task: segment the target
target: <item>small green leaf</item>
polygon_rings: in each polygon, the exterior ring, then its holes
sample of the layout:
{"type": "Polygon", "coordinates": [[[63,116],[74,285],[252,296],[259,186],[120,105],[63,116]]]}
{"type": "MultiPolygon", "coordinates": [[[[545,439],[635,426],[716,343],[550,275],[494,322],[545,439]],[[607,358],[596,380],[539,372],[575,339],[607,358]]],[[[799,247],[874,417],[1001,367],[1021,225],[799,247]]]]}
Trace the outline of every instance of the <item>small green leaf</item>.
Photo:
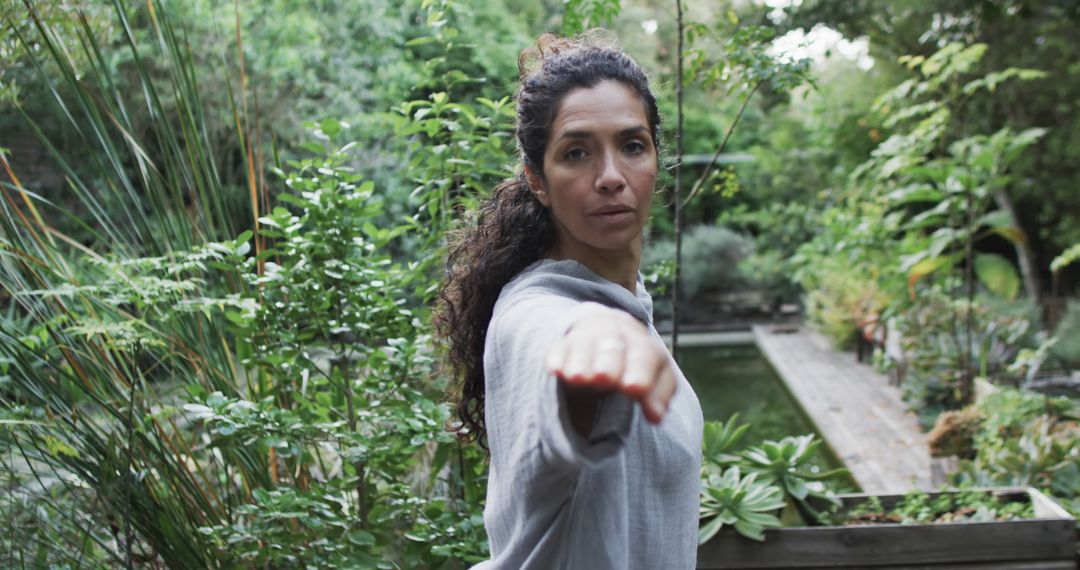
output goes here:
{"type": "Polygon", "coordinates": [[[908,285],[909,293],[914,299],[914,288],[918,281],[927,276],[941,269],[951,267],[955,262],[956,256],[947,255],[941,256],[929,257],[920,261],[912,266],[908,272],[908,285]]]}
{"type": "Polygon", "coordinates": [[[329,137],[332,138],[338,135],[342,130],[342,126],[340,122],[334,119],[325,119],[320,124],[320,130],[329,137]]]}
{"type": "Polygon", "coordinates": [[[715,517],[699,529],[699,544],[704,544],[716,535],[723,526],[723,520],[719,517],[715,517]]]}
{"type": "Polygon", "coordinates": [[[404,43],[404,47],[416,47],[436,42],[437,38],[430,36],[423,36],[415,38],[409,40],[404,43]]]}
{"type": "Polygon", "coordinates": [[[943,197],[941,193],[930,185],[922,184],[917,184],[898,189],[889,193],[886,197],[896,206],[920,202],[939,202],[943,197]]]}
{"type": "Polygon", "coordinates": [[[62,455],[70,457],[79,457],[79,452],[71,446],[50,435],[46,435],[44,439],[47,449],[52,455],[57,456],[62,455]]]}
{"type": "Polygon", "coordinates": [[[1051,271],[1056,273],[1065,267],[1079,260],[1080,260],[1080,242],[1071,246],[1058,256],[1053,259],[1050,266],[1051,271]]]}
{"type": "Polygon", "coordinates": [[[269,503],[271,498],[269,492],[261,488],[257,488],[252,490],[252,495],[256,502],[261,505],[265,505],[269,503]]]}
{"type": "Polygon", "coordinates": [[[375,537],[372,533],[362,530],[352,530],[347,535],[350,542],[359,546],[375,546],[375,537]]]}
{"type": "Polygon", "coordinates": [[[975,257],[974,264],[975,273],[980,282],[984,284],[988,289],[997,295],[1009,300],[1014,300],[1019,293],[1020,285],[1020,280],[1015,269],[1010,261],[997,254],[979,254],[975,257]]]}

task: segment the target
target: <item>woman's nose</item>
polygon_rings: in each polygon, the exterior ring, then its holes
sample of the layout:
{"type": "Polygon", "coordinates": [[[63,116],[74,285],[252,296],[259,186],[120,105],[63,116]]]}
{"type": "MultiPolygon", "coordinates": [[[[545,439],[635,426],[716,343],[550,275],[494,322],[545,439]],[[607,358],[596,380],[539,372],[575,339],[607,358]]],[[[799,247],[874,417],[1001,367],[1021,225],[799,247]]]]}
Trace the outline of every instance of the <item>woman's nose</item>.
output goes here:
{"type": "Polygon", "coordinates": [[[616,153],[612,152],[605,152],[602,157],[599,174],[594,185],[599,192],[615,192],[620,191],[626,187],[626,179],[621,169],[623,165],[620,164],[616,153]]]}

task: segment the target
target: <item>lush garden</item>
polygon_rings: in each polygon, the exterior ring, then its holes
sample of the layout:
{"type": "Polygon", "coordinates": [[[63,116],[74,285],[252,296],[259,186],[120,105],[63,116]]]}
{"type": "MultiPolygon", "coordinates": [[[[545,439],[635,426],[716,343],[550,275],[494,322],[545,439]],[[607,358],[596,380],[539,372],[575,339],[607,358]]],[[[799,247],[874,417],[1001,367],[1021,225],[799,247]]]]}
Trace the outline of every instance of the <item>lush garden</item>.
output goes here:
{"type": "MultiPolygon", "coordinates": [[[[1033,486],[1080,515],[1080,139],[1079,5],[1071,0],[736,1],[618,0],[110,1],[0,0],[0,507],[0,564],[6,567],[333,568],[463,568],[487,555],[482,514],[486,472],[483,449],[456,439],[430,316],[444,258],[442,244],[514,165],[512,96],[519,52],[541,33],[604,26],[650,71],[664,117],[662,170],[642,269],[667,328],[731,317],[718,305],[754,305],[738,318],[771,319],[783,304],[800,306],[804,320],[844,350],[869,345],[874,366],[896,378],[941,455],[959,457],[954,486],[1033,486]]],[[[1013,518],[1028,515],[1023,504],[998,505],[970,492],[948,499],[916,493],[894,506],[871,503],[841,514],[833,494],[845,480],[813,467],[818,441],[798,433],[777,441],[748,441],[737,419],[706,428],[702,539],[730,526],[751,539],[780,524],[1013,518]]]]}

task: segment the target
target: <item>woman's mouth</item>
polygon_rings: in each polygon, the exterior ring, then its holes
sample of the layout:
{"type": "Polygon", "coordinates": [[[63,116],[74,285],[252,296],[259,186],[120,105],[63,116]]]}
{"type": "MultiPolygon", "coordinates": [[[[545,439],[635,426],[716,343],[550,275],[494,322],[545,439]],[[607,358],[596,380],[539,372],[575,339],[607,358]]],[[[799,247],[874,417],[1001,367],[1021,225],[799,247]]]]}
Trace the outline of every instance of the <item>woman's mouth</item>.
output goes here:
{"type": "Polygon", "coordinates": [[[610,207],[606,208],[601,208],[590,215],[606,224],[619,224],[627,222],[633,219],[634,215],[633,210],[625,207],[610,207]]]}

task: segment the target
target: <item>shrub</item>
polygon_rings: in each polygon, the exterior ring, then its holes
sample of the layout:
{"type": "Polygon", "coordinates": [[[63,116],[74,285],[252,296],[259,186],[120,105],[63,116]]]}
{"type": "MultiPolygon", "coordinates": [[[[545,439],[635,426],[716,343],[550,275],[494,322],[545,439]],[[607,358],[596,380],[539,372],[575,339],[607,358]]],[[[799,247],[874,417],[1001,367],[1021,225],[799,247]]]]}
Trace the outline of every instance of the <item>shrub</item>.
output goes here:
{"type": "Polygon", "coordinates": [[[1012,388],[1003,388],[977,404],[976,409],[984,419],[975,437],[976,455],[972,460],[962,462],[953,482],[960,485],[997,486],[1003,485],[1020,486],[1031,485],[1056,498],[1074,515],[1080,515],[1080,414],[1080,403],[1067,397],[1051,397],[1012,388]]]}
{"type": "Polygon", "coordinates": [[[887,297],[879,288],[874,270],[847,263],[840,257],[821,258],[804,280],[803,284],[807,292],[805,299],[807,315],[830,340],[839,348],[848,349],[853,347],[858,327],[867,320],[880,318],[882,312],[888,304],[887,297]]]}
{"type": "MultiPolygon", "coordinates": [[[[753,252],[752,241],[726,228],[718,226],[701,225],[690,228],[683,240],[682,265],[681,271],[683,282],[682,298],[692,310],[704,307],[708,294],[734,290],[747,281],[739,270],[739,263],[753,252]]],[[[664,265],[675,258],[674,240],[663,239],[647,244],[643,253],[642,265],[644,273],[659,279],[652,284],[655,298],[657,290],[669,291],[674,272],[665,271],[664,265]]],[[[670,315],[670,305],[665,299],[657,299],[656,312],[659,316],[670,315]]]]}

